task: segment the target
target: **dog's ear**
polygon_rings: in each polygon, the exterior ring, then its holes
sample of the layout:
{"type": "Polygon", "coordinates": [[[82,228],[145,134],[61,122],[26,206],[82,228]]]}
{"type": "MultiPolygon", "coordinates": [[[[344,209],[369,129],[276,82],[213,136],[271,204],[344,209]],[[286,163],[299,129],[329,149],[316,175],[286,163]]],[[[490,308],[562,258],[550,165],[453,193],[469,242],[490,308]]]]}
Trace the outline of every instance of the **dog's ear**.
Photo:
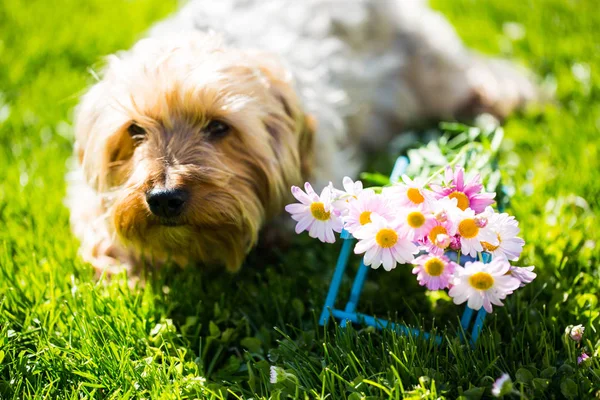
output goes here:
{"type": "Polygon", "coordinates": [[[110,95],[101,81],[91,88],[83,97],[76,109],[75,126],[76,141],[75,146],[75,152],[88,184],[97,191],[105,191],[111,187],[121,183],[119,171],[126,169],[125,161],[131,158],[134,148],[134,143],[127,131],[128,125],[128,116],[120,114],[118,110],[105,111],[110,107],[108,101],[110,95]]]}
{"type": "Polygon", "coordinates": [[[281,61],[272,55],[260,52],[248,53],[248,59],[253,60],[253,66],[259,70],[269,88],[274,100],[278,103],[279,107],[275,108],[276,112],[271,112],[265,122],[266,128],[271,135],[276,152],[279,156],[281,163],[294,162],[294,166],[289,166],[290,175],[286,180],[289,185],[310,179],[312,171],[313,159],[313,139],[316,127],[316,120],[304,110],[295,88],[291,73],[281,61]]]}

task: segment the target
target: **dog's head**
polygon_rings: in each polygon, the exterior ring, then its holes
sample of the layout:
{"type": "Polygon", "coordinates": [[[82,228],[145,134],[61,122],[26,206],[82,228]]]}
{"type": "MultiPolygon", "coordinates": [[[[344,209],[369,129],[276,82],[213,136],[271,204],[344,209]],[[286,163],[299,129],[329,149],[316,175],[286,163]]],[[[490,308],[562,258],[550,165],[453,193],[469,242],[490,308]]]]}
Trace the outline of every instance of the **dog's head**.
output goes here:
{"type": "Polygon", "coordinates": [[[299,182],[310,173],[312,137],[311,123],[302,111],[286,70],[276,59],[264,54],[226,48],[216,36],[192,33],[158,40],[145,38],[125,54],[110,57],[102,79],[88,91],[77,110],[76,127],[76,151],[88,183],[106,199],[106,207],[116,234],[131,247],[147,256],[160,259],[171,258],[179,262],[198,261],[223,264],[230,270],[237,270],[248,250],[255,244],[259,230],[264,222],[282,209],[290,186],[299,182]]]}

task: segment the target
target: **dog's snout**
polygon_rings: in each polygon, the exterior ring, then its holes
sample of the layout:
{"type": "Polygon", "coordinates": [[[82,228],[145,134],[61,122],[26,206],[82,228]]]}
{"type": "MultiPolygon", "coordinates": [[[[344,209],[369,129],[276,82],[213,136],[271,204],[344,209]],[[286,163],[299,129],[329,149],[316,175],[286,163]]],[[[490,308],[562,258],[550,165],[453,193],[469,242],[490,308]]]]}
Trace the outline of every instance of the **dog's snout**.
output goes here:
{"type": "Polygon", "coordinates": [[[146,193],[146,201],[152,213],[157,216],[165,218],[171,218],[179,216],[182,212],[185,204],[188,199],[189,195],[187,191],[182,189],[153,189],[146,193]]]}

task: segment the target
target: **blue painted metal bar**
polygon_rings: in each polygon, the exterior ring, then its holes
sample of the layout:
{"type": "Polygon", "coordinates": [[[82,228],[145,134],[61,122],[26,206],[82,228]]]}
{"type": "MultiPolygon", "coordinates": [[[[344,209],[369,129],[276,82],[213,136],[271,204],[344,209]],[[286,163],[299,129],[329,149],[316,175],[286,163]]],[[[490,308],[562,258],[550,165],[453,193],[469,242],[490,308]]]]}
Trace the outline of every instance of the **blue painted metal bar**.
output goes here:
{"type": "Polygon", "coordinates": [[[487,312],[483,307],[478,311],[477,315],[471,334],[471,344],[474,346],[477,341],[480,334],[483,328],[484,323],[487,313],[487,312]]]}
{"type": "MultiPolygon", "coordinates": [[[[335,317],[341,320],[348,320],[354,323],[364,323],[382,330],[387,328],[399,331],[402,334],[418,337],[420,336],[426,339],[430,339],[432,335],[426,332],[422,332],[418,329],[414,328],[410,328],[402,324],[393,323],[383,319],[377,319],[368,315],[360,313],[349,313],[335,308],[332,313],[335,317]]],[[[433,338],[436,344],[440,344],[442,341],[442,336],[437,335],[433,338]]]]}
{"type": "Polygon", "coordinates": [[[350,299],[347,304],[345,311],[348,312],[354,312],[358,303],[365,281],[369,269],[362,260],[361,262],[351,290],[350,299]]]}
{"type": "MultiPolygon", "coordinates": [[[[321,325],[325,325],[329,317],[329,309],[333,309],[335,301],[337,297],[347,263],[352,250],[354,240],[351,235],[350,238],[345,239],[339,256],[337,261],[336,268],[334,272],[323,310],[322,311],[319,321],[321,325]]],[[[345,231],[341,232],[343,236],[345,231]]]]}
{"type": "MultiPolygon", "coordinates": [[[[369,268],[370,267],[365,266],[363,261],[361,259],[361,262],[354,280],[349,300],[346,305],[345,312],[352,313],[356,310],[365,281],[369,268]]],[[[346,327],[346,319],[341,322],[342,327],[346,327]]]]}
{"type": "Polygon", "coordinates": [[[472,319],[473,314],[474,310],[466,306],[462,316],[461,319],[461,324],[462,328],[465,332],[467,331],[469,326],[472,319]]]}
{"type": "Polygon", "coordinates": [[[409,161],[407,157],[401,156],[402,157],[398,157],[396,161],[391,174],[390,175],[390,181],[391,183],[395,183],[399,181],[402,175],[405,171],[409,163],[409,161]]]}

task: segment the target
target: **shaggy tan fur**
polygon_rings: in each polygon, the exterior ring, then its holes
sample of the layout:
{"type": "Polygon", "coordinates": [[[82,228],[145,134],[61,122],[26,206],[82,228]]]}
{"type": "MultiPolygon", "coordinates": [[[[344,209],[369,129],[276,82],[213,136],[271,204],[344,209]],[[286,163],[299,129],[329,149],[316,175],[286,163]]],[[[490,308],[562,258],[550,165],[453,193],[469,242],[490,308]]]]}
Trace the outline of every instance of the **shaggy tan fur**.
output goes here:
{"type": "MultiPolygon", "coordinates": [[[[175,46],[164,45],[147,55],[147,62],[130,63],[117,58],[110,59],[104,78],[85,95],[78,109],[76,127],[76,149],[86,181],[101,198],[93,212],[85,208],[86,216],[72,212],[72,221],[76,231],[83,231],[99,217],[99,232],[83,238],[82,255],[92,264],[102,267],[126,255],[131,260],[144,257],[158,263],[170,259],[182,265],[194,261],[223,264],[232,272],[239,268],[246,254],[256,242],[259,229],[283,208],[290,186],[307,178],[311,163],[312,132],[284,69],[272,58],[264,54],[226,48],[216,36],[193,34],[185,44],[178,40],[175,46]],[[148,210],[145,194],[154,188],[185,188],[191,195],[182,215],[166,225],[148,210]],[[203,130],[210,120],[224,121],[232,128],[226,137],[211,140],[203,130]],[[145,137],[138,143],[128,134],[128,127],[134,123],[145,130],[145,137]]],[[[149,43],[142,42],[136,46],[142,48],[149,43]]]]}

